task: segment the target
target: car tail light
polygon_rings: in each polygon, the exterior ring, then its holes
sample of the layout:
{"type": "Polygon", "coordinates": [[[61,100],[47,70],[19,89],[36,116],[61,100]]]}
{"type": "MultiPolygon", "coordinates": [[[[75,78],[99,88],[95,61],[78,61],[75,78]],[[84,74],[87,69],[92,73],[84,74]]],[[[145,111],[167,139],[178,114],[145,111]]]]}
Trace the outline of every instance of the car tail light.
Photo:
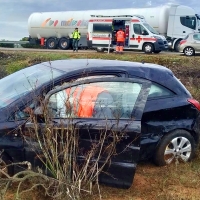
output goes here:
{"type": "Polygon", "coordinates": [[[187,99],[188,102],[192,104],[200,111],[200,104],[197,100],[193,99],[187,99]]]}
{"type": "Polygon", "coordinates": [[[87,40],[89,40],[89,33],[87,33],[87,40]]]}
{"type": "Polygon", "coordinates": [[[181,40],[179,44],[181,45],[187,42],[185,41],[187,40],[181,40]]]}

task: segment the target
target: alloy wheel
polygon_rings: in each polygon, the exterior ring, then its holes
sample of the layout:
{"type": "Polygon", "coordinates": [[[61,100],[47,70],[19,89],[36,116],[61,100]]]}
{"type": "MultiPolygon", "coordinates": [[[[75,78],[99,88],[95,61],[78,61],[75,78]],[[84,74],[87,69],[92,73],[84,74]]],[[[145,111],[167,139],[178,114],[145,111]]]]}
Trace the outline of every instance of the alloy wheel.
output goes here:
{"type": "Polygon", "coordinates": [[[184,50],[184,54],[187,56],[191,56],[194,55],[194,49],[191,47],[186,47],[184,50]]]}
{"type": "Polygon", "coordinates": [[[164,158],[166,163],[169,164],[173,162],[175,160],[180,160],[186,162],[189,160],[192,151],[192,147],[190,142],[187,138],[183,137],[177,137],[170,141],[170,142],[167,146],[164,153],[164,158]]]}

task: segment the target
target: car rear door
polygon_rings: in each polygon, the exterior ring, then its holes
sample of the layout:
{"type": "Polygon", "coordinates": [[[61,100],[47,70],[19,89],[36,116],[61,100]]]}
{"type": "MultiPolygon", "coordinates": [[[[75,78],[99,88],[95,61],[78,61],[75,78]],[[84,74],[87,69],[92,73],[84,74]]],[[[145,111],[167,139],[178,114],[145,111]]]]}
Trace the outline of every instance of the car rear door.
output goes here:
{"type": "Polygon", "coordinates": [[[91,30],[92,28],[92,33],[91,31],[90,36],[92,39],[92,47],[108,47],[109,43],[111,42],[112,26],[112,19],[94,19],[96,18],[89,20],[90,28],[91,30]]]}
{"type": "Polygon", "coordinates": [[[193,42],[192,46],[194,46],[195,51],[198,51],[199,53],[200,49],[200,34],[198,33],[197,33],[193,35],[193,42]]]}
{"type": "Polygon", "coordinates": [[[78,162],[81,164],[88,160],[88,152],[91,152],[93,147],[98,147],[97,153],[93,154],[89,162],[97,162],[100,168],[103,166],[103,169],[98,177],[98,181],[111,186],[123,188],[129,188],[132,184],[140,151],[141,120],[149,91],[150,90],[151,82],[145,80],[129,78],[120,78],[92,78],[88,80],[78,81],[71,84],[66,84],[51,91],[45,96],[45,105],[47,105],[49,111],[52,111],[52,122],[56,128],[61,127],[65,129],[72,125],[74,125],[78,131],[79,137],[79,147],[78,162]],[[115,148],[111,147],[115,144],[115,148]],[[107,155],[109,151],[110,157],[107,155]]]}

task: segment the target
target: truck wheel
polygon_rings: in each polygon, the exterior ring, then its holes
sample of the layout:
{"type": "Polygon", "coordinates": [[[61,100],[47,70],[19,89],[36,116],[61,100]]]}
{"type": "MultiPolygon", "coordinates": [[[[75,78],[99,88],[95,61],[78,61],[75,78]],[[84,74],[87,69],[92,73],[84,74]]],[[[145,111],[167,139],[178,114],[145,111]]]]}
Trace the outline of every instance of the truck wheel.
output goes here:
{"type": "Polygon", "coordinates": [[[186,56],[192,56],[196,53],[195,52],[194,48],[190,47],[186,47],[183,51],[186,56]]]}
{"type": "Polygon", "coordinates": [[[179,52],[179,46],[180,40],[179,40],[175,43],[174,48],[175,52],[179,52]]]}
{"type": "Polygon", "coordinates": [[[161,50],[158,50],[153,52],[156,54],[157,54],[161,52],[161,50]]]}
{"type": "Polygon", "coordinates": [[[176,130],[163,137],[159,144],[158,144],[154,157],[154,161],[156,165],[161,166],[163,166],[177,161],[175,160],[186,162],[191,160],[192,157],[193,159],[195,148],[195,143],[194,139],[189,132],[188,132],[184,130],[176,130]]]}
{"type": "Polygon", "coordinates": [[[49,38],[46,43],[47,50],[48,49],[54,49],[58,46],[57,45],[56,39],[52,38],[49,38]]]}
{"type": "Polygon", "coordinates": [[[152,44],[150,43],[146,43],[145,45],[144,43],[143,50],[145,53],[149,53],[149,54],[153,52],[154,50],[154,48],[152,44]]]}
{"type": "Polygon", "coordinates": [[[104,52],[106,50],[104,48],[98,47],[96,49],[97,52],[104,52]]]}
{"type": "MultiPolygon", "coordinates": [[[[0,169],[7,174],[11,176],[14,174],[13,165],[12,167],[10,164],[12,163],[10,159],[3,153],[0,157],[0,169]],[[11,166],[7,166],[9,165],[10,165],[11,166]]],[[[0,178],[7,177],[2,173],[0,173],[0,178]]]]}
{"type": "Polygon", "coordinates": [[[63,37],[63,39],[62,37],[59,41],[59,48],[64,50],[69,49],[70,43],[69,39],[63,37]]]}

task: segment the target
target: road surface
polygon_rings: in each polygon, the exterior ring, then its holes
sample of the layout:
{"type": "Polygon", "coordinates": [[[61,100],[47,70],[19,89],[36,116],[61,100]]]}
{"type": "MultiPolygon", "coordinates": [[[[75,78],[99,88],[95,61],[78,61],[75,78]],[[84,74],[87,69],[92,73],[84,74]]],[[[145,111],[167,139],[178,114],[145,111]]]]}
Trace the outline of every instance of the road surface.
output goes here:
{"type": "MultiPolygon", "coordinates": [[[[71,50],[67,50],[53,49],[40,49],[24,48],[6,48],[0,47],[0,51],[13,51],[11,52],[19,51],[28,52],[26,51],[35,52],[58,52],[58,53],[60,52],[65,53],[63,52],[68,53],[75,53],[71,50]]],[[[78,54],[82,54],[85,53],[83,54],[98,53],[94,50],[80,50],[79,49],[78,54]]],[[[174,52],[166,51],[165,53],[164,51],[158,54],[159,55],[172,55],[170,54],[177,55],[182,53],[174,52]]],[[[144,54],[144,52],[134,51],[124,51],[124,53],[142,54],[144,54]]],[[[75,52],[76,54],[78,53],[76,52],[75,52]]],[[[106,53],[108,52],[103,52],[106,53]]]]}

